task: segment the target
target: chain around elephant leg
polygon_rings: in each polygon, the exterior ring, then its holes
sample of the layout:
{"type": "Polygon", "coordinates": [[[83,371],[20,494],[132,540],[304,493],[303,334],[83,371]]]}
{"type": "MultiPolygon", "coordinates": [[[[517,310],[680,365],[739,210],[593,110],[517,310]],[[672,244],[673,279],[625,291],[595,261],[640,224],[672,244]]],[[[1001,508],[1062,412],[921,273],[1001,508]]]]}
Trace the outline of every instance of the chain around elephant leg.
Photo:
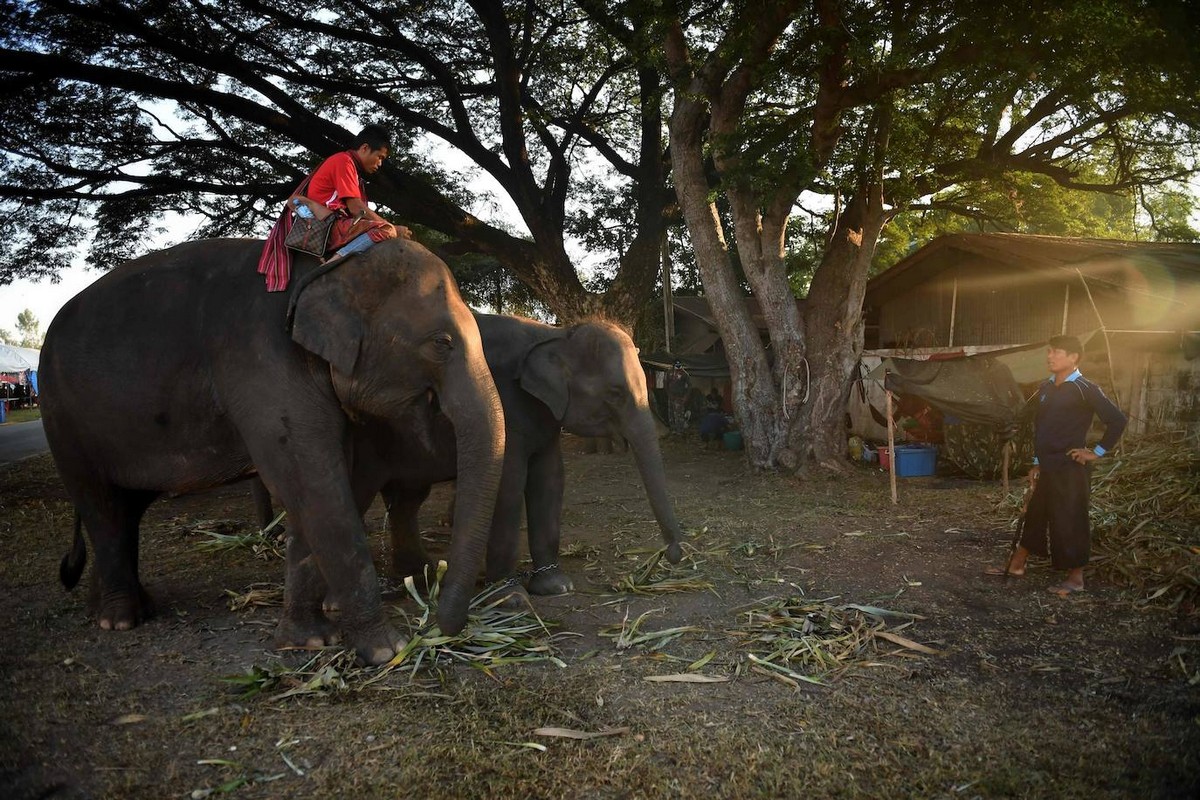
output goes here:
{"type": "Polygon", "coordinates": [[[539,595],[558,595],[572,592],[575,588],[571,579],[560,567],[556,562],[535,569],[531,572],[527,586],[529,593],[539,595]]]}

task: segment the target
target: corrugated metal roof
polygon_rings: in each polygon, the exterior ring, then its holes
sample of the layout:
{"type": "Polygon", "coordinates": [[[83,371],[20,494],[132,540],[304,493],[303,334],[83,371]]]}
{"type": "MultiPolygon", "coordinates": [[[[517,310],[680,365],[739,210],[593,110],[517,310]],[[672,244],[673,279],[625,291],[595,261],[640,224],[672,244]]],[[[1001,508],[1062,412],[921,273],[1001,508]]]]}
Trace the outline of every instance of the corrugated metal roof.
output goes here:
{"type": "Polygon", "coordinates": [[[1089,275],[1095,272],[1120,273],[1123,266],[1153,263],[1177,280],[1200,283],[1200,244],[1145,242],[1003,233],[966,234],[958,233],[939,237],[871,280],[867,288],[868,297],[890,295],[902,287],[915,284],[954,264],[961,263],[963,253],[1026,269],[1058,269],[1073,273],[1077,268],[1089,275]]]}

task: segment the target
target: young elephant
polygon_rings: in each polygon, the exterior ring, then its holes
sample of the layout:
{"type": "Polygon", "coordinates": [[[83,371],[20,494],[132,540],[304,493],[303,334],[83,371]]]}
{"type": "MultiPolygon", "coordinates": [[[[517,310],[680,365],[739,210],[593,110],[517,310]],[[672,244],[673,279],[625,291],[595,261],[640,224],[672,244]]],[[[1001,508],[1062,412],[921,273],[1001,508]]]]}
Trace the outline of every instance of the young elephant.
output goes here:
{"type": "MultiPolygon", "coordinates": [[[[338,597],[346,640],[368,664],[388,661],[403,641],[385,620],[360,512],[382,483],[362,483],[352,441],[358,419],[400,426],[432,439],[431,397],[454,426],[455,468],[471,485],[461,493],[438,621],[448,634],[462,628],[484,550],[503,458],[504,430],[499,400],[484,359],[477,326],[444,263],[413,241],[390,240],[304,286],[318,265],[314,258],[297,261],[300,278],[292,294],[266,292],[255,268],[263,242],[250,240],[214,240],[188,243],[117,267],[67,303],[50,326],[42,353],[43,419],[51,453],[92,542],[100,628],[120,630],[134,627],[150,614],[150,600],[138,577],[139,524],[144,511],[159,494],[204,489],[257,472],[290,513],[285,602],[275,640],[280,645],[327,644],[335,632],[320,607],[327,594],[338,597]],[[294,305],[294,327],[286,328],[290,298],[294,305]]],[[[82,574],[86,552],[79,530],[60,573],[69,589],[82,574]]]]}
{"type": "MultiPolygon", "coordinates": [[[[477,314],[484,351],[504,409],[507,441],[503,473],[488,544],[487,579],[494,582],[515,576],[519,556],[519,534],[522,506],[526,509],[530,553],[534,570],[527,589],[534,594],[558,594],[573,590],[572,581],[558,565],[564,485],[561,430],[585,437],[620,436],[632,450],[671,562],[679,562],[681,533],[667,490],[655,419],[650,409],[644,375],[631,337],[616,325],[595,320],[563,328],[514,317],[477,314]]],[[[454,440],[449,424],[433,427],[438,436],[426,462],[398,464],[385,453],[380,460],[393,462],[392,478],[382,489],[389,515],[394,573],[420,575],[428,560],[420,541],[417,513],[432,483],[452,478],[454,440]]]]}

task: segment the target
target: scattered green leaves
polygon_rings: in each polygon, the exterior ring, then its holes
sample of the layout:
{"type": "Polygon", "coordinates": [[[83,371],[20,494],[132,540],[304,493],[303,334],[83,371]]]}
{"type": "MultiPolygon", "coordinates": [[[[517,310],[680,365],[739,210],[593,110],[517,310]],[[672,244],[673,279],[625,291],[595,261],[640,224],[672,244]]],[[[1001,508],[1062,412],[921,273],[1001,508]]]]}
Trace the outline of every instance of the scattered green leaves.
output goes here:
{"type": "MultiPolygon", "coordinates": [[[[698,571],[702,562],[697,561],[695,549],[685,545],[683,557],[678,565],[672,565],[664,558],[666,550],[662,548],[656,550],[629,575],[622,579],[611,587],[616,591],[638,594],[654,594],[699,591],[715,591],[714,585],[698,571]]],[[[639,551],[625,551],[627,555],[639,551]]]]}
{"type": "Polygon", "coordinates": [[[728,632],[741,640],[741,647],[746,651],[751,670],[796,687],[802,683],[823,684],[856,666],[880,666],[879,657],[906,651],[935,656],[939,651],[902,636],[895,632],[911,625],[920,616],[871,606],[855,604],[833,605],[828,602],[794,597],[784,598],[769,597],[755,603],[746,611],[743,626],[728,632]],[[908,621],[887,631],[889,618],[900,618],[908,621]],[[883,651],[890,644],[890,652],[883,651]]]}
{"type": "Polygon", "coordinates": [[[240,533],[236,532],[243,523],[229,520],[202,520],[194,523],[188,528],[192,532],[205,536],[195,546],[206,552],[226,552],[240,550],[247,550],[260,559],[283,558],[282,544],[274,534],[269,532],[283,516],[281,515],[265,529],[240,533]]]}

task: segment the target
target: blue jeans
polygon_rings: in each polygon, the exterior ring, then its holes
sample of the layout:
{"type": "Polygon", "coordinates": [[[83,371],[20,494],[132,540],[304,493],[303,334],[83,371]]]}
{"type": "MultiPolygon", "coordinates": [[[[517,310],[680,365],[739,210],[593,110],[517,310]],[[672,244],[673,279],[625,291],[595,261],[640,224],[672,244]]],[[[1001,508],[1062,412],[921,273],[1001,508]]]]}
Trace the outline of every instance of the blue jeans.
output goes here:
{"type": "Polygon", "coordinates": [[[340,257],[365,251],[375,244],[368,233],[363,233],[353,239],[334,252],[334,257],[340,257]]]}

